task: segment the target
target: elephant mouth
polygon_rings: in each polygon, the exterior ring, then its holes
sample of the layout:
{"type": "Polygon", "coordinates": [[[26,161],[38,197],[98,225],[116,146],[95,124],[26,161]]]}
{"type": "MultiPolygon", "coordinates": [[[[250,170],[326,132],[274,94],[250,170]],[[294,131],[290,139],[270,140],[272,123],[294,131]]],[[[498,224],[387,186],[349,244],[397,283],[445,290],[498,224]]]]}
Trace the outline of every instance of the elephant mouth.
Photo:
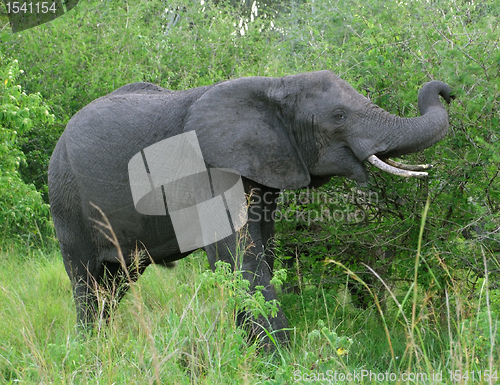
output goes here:
{"type": "Polygon", "coordinates": [[[371,164],[379,169],[388,173],[402,177],[424,177],[428,176],[428,173],[424,171],[432,168],[433,166],[429,164],[419,165],[408,165],[397,162],[392,160],[388,158],[382,160],[375,155],[370,155],[367,159],[371,164]]]}

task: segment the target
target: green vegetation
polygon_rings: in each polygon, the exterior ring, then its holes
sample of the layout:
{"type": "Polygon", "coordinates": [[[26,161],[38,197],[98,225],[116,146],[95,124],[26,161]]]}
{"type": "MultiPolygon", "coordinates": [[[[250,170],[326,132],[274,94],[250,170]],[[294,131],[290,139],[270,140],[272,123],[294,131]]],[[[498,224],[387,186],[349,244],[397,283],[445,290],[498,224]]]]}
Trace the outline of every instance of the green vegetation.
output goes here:
{"type": "MultiPolygon", "coordinates": [[[[81,384],[85,383],[182,384],[187,383],[226,384],[243,383],[281,384],[290,383],[304,375],[338,375],[377,373],[390,373],[435,376],[442,372],[444,383],[451,383],[448,371],[456,370],[482,372],[498,367],[498,358],[490,359],[493,355],[489,338],[495,336],[491,319],[500,309],[500,292],[488,290],[485,282],[479,300],[472,306],[462,300],[460,283],[448,286],[449,308],[442,316],[445,327],[441,328],[440,314],[431,314],[418,303],[417,320],[412,324],[410,311],[384,313],[385,324],[391,337],[391,348],[383,328],[383,321],[373,309],[359,310],[349,303],[346,287],[331,293],[321,288],[306,288],[301,296],[284,295],[284,309],[292,325],[290,350],[279,348],[273,355],[261,352],[256,344],[247,345],[244,331],[235,327],[236,302],[259,303],[248,295],[242,293],[240,283],[223,269],[214,275],[208,272],[204,255],[200,253],[182,261],[175,270],[151,266],[122,302],[109,324],[103,325],[90,337],[80,337],[75,330],[76,319],[69,280],[65,272],[58,252],[43,254],[35,250],[26,259],[12,249],[0,255],[0,313],[2,321],[0,332],[0,375],[3,383],[12,383],[16,380],[27,383],[81,384]]],[[[355,379],[338,383],[361,383],[355,379]]],[[[401,383],[423,383],[418,380],[401,383]]]]}
{"type": "Polygon", "coordinates": [[[39,245],[43,245],[42,233],[47,234],[49,226],[49,207],[43,200],[40,192],[30,182],[26,183],[19,171],[20,165],[27,160],[25,154],[20,147],[27,142],[27,137],[35,125],[39,131],[48,130],[54,121],[54,117],[43,104],[39,93],[26,94],[17,82],[18,76],[23,72],[19,69],[17,60],[8,63],[4,63],[0,73],[1,82],[0,87],[1,98],[0,105],[0,233],[2,238],[14,238],[30,245],[34,242],[39,245]],[[30,241],[30,235],[35,235],[35,239],[30,241]]]}
{"type": "Polygon", "coordinates": [[[500,283],[500,82],[500,2],[493,0],[477,2],[457,0],[419,1],[337,1],[319,0],[273,6],[233,7],[223,2],[142,0],[133,2],[113,0],[81,0],[75,9],[50,23],[12,35],[6,26],[0,32],[0,383],[38,383],[293,383],[299,373],[359,372],[444,374],[442,383],[450,383],[449,371],[468,372],[469,379],[454,383],[488,383],[485,370],[500,370],[499,345],[500,283]],[[234,327],[238,305],[263,312],[261,299],[244,294],[243,284],[223,268],[215,275],[206,273],[204,255],[196,254],[171,271],[151,266],[119,307],[111,322],[86,339],[77,336],[70,284],[57,250],[47,205],[47,166],[52,149],[70,117],[89,102],[125,84],[145,80],[173,89],[185,89],[243,76],[276,76],[329,68],[385,109],[402,116],[416,116],[418,88],[431,79],[446,81],[457,97],[449,108],[451,126],[448,136],[435,146],[405,159],[408,163],[432,163],[436,166],[427,180],[405,180],[373,171],[369,187],[361,190],[352,182],[337,177],[321,189],[283,194],[282,210],[296,213],[291,221],[278,221],[278,256],[289,271],[280,300],[291,327],[291,349],[279,349],[272,355],[261,352],[255,344],[245,344],[245,332],[234,327]]]}

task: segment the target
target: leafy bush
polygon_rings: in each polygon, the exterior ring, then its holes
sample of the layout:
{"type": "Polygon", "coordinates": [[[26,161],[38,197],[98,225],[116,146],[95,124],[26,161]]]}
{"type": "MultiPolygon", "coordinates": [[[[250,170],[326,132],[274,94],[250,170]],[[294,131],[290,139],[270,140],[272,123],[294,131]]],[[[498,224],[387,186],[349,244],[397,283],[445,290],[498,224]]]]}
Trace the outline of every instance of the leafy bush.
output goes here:
{"type": "Polygon", "coordinates": [[[19,167],[25,160],[25,155],[20,149],[25,140],[24,136],[34,127],[53,123],[54,117],[43,104],[40,94],[36,93],[27,95],[17,83],[17,78],[23,71],[19,69],[19,63],[15,60],[9,63],[2,64],[0,75],[0,93],[1,97],[0,112],[0,230],[2,239],[6,238],[15,238],[30,239],[33,235],[37,237],[29,242],[38,242],[41,238],[41,232],[46,232],[50,226],[48,205],[44,203],[41,195],[32,184],[26,184],[22,179],[19,172],[19,167]]]}

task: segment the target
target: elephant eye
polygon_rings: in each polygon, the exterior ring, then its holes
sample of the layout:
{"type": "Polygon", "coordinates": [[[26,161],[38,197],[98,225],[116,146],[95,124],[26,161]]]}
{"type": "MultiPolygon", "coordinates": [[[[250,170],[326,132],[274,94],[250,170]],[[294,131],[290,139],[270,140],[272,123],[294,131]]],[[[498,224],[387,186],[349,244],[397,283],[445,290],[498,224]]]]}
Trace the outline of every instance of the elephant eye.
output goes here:
{"type": "Polygon", "coordinates": [[[342,110],[335,110],[333,113],[333,118],[336,124],[341,124],[347,119],[347,115],[346,111],[342,110]]]}

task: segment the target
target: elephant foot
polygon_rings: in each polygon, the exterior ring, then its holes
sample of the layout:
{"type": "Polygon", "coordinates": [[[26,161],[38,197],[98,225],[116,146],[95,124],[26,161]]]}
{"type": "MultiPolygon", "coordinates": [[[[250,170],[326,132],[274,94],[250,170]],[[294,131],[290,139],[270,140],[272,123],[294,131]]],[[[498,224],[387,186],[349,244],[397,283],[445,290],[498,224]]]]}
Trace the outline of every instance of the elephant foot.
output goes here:
{"type": "Polygon", "coordinates": [[[237,325],[247,331],[248,335],[247,341],[250,343],[257,343],[265,352],[272,352],[279,346],[290,346],[290,340],[287,321],[285,316],[280,310],[276,317],[271,318],[267,318],[261,315],[256,318],[250,313],[245,311],[240,312],[237,317],[237,325]]]}

